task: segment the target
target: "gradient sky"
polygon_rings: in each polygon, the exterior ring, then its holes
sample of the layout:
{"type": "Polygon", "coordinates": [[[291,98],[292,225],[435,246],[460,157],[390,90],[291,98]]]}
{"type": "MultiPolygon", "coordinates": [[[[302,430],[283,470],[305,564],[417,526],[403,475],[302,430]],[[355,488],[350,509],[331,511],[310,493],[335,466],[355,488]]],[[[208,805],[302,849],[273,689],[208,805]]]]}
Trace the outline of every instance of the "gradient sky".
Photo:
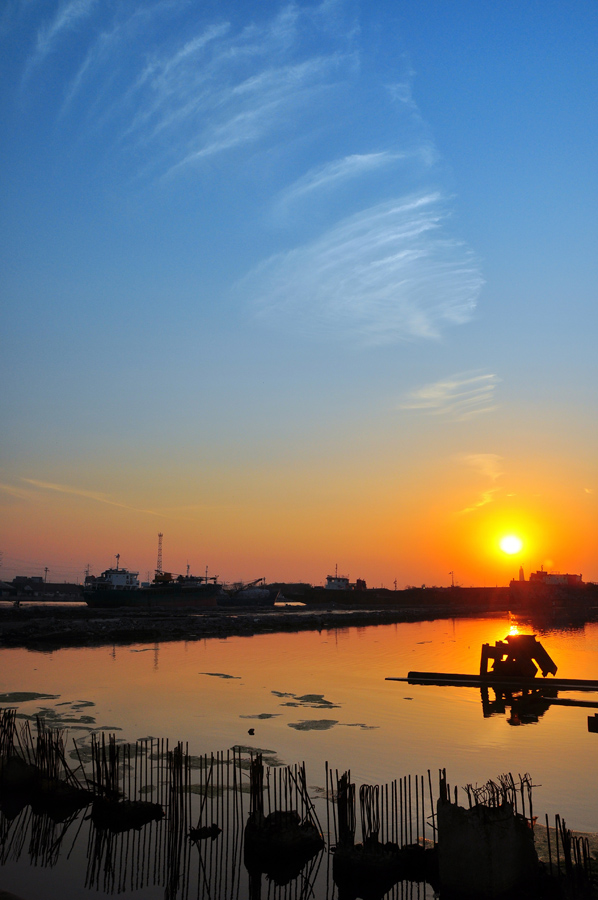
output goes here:
{"type": "Polygon", "coordinates": [[[357,3],[332,0],[316,3],[66,0],[4,0],[0,14],[2,378],[0,487],[2,578],[50,570],[48,580],[80,579],[88,562],[97,575],[120,552],[122,564],[143,572],[155,568],[158,531],[163,531],[165,569],[219,574],[223,579],[322,580],[335,569],[373,585],[450,584],[504,584],[523,562],[526,573],[543,565],[598,581],[597,449],[598,7],[594,0],[484,3],[475,0],[357,3]],[[497,546],[507,532],[524,540],[522,554],[508,559],[497,546]]]}

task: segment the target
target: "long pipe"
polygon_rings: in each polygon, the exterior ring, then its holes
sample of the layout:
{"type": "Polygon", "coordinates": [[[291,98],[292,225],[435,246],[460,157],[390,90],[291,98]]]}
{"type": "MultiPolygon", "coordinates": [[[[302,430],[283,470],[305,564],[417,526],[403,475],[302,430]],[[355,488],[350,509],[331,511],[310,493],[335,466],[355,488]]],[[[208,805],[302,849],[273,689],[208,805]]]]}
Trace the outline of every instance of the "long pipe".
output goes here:
{"type": "Polygon", "coordinates": [[[420,672],[411,671],[407,677],[388,677],[384,680],[406,682],[413,684],[427,684],[461,686],[497,686],[515,688],[543,688],[563,690],[598,691],[598,680],[553,678],[531,678],[488,675],[484,678],[477,675],[454,673],[420,672]]]}

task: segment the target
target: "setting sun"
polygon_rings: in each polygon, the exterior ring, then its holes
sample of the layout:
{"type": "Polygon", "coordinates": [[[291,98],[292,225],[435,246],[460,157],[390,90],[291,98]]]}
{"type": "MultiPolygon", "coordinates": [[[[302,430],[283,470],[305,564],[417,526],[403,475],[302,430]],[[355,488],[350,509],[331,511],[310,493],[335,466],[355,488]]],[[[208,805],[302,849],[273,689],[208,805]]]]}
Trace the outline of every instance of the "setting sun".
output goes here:
{"type": "Polygon", "coordinates": [[[511,535],[503,537],[500,541],[500,548],[506,553],[510,555],[515,554],[521,551],[523,543],[518,537],[511,535]]]}

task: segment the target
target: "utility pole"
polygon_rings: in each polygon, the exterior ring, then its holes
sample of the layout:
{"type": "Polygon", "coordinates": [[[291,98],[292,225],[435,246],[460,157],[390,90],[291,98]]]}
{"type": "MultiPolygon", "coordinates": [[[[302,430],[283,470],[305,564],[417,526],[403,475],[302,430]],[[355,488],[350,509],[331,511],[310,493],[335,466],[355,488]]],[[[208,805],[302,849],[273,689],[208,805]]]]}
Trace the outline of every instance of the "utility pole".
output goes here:
{"type": "Polygon", "coordinates": [[[44,569],[44,583],[47,583],[47,576],[49,569],[47,566],[44,569]]]}

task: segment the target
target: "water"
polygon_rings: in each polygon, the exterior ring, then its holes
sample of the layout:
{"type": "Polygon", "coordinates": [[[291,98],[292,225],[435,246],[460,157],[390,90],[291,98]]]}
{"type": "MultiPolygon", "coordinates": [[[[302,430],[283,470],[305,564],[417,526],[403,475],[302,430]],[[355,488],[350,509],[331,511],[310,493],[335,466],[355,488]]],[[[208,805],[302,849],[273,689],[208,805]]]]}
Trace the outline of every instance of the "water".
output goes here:
{"type": "MultiPolygon", "coordinates": [[[[266,750],[284,765],[305,761],[310,792],[324,822],[325,761],[340,771],[350,769],[354,783],[386,783],[409,774],[426,775],[429,768],[437,785],[438,768],[446,768],[450,785],[480,784],[505,772],[533,775],[535,814],[560,814],[574,830],[598,831],[596,750],[598,735],[587,732],[587,716],[594,710],[565,706],[550,706],[535,724],[509,725],[509,712],[485,718],[478,688],[418,686],[384,680],[388,676],[405,676],[409,670],[477,672],[481,644],[504,638],[514,620],[506,617],[446,620],[315,632],[274,634],[151,645],[73,649],[44,652],[2,649],[1,706],[17,706],[21,715],[41,713],[53,724],[68,727],[70,734],[85,743],[92,730],[103,729],[128,742],[150,736],[186,742],[194,755],[222,751],[237,745],[266,750]],[[12,692],[47,695],[15,701],[12,692]]],[[[80,820],[62,843],[69,846],[77,827],[82,829],[68,860],[63,852],[52,867],[30,866],[25,851],[0,867],[0,886],[24,897],[63,896],[66,881],[69,897],[88,896],[85,881],[88,824],[80,820]]],[[[598,624],[589,624],[577,629],[556,628],[538,635],[564,677],[598,679],[598,624]]],[[[190,896],[206,896],[202,857],[194,849],[190,896]]],[[[124,897],[183,897],[180,892],[168,894],[164,885],[136,888],[128,882],[124,897]]],[[[317,900],[330,894],[325,859],[314,881],[317,900]]],[[[568,693],[559,696],[580,700],[598,700],[595,694],[568,693]]],[[[247,887],[243,879],[235,889],[245,896],[247,887]]],[[[231,881],[226,896],[235,896],[231,881]]]]}

